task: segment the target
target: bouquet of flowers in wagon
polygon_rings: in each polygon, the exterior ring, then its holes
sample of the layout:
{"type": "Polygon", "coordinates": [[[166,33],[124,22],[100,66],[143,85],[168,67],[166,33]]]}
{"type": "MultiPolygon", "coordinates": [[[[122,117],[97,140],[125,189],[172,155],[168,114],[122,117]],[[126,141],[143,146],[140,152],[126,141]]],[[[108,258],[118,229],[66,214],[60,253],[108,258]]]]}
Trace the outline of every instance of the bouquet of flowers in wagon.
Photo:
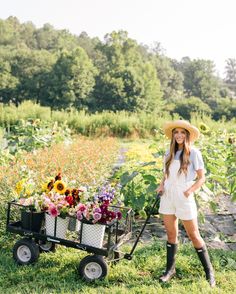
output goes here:
{"type": "Polygon", "coordinates": [[[48,182],[44,184],[42,198],[43,196],[42,209],[46,212],[53,217],[59,216],[63,218],[74,213],[73,208],[79,203],[87,197],[87,191],[86,187],[82,186],[78,188],[72,188],[68,187],[66,183],[62,181],[62,177],[60,173],[53,180],[53,178],[48,182]]]}
{"type": "Polygon", "coordinates": [[[70,212],[70,208],[73,207],[83,199],[85,199],[87,190],[86,187],[81,186],[78,188],[68,188],[66,182],[62,181],[62,177],[60,173],[54,178],[50,178],[44,183],[39,187],[32,178],[24,178],[16,184],[15,192],[16,191],[19,204],[26,207],[30,207],[34,211],[42,211],[47,212],[51,215],[55,217],[59,216],[64,217],[70,212]]]}
{"type": "Polygon", "coordinates": [[[32,223],[32,218],[35,217],[36,213],[40,215],[41,220],[37,227],[36,231],[39,231],[42,224],[42,221],[45,215],[46,233],[50,235],[58,236],[57,231],[59,231],[59,227],[63,228],[63,234],[59,234],[60,237],[64,236],[68,225],[69,220],[69,216],[73,215],[75,211],[74,208],[82,199],[84,200],[87,196],[87,191],[86,187],[81,186],[78,188],[69,188],[66,183],[62,181],[62,177],[60,173],[54,178],[50,178],[39,188],[34,182],[31,178],[22,180],[16,184],[16,191],[18,195],[18,203],[24,208],[22,214],[24,220],[28,216],[28,223],[32,223]],[[28,213],[30,210],[30,214],[28,213]]]}
{"type": "Polygon", "coordinates": [[[116,219],[120,220],[122,216],[121,212],[118,210],[114,211],[113,209],[109,209],[110,205],[113,201],[116,195],[117,191],[117,190],[108,183],[105,183],[102,187],[97,189],[97,191],[93,197],[93,201],[90,201],[85,204],[79,203],[75,208],[76,212],[76,216],[78,220],[82,220],[85,222],[92,224],[99,223],[104,224],[108,224],[114,220],[115,219],[116,219]]]}
{"type": "Polygon", "coordinates": [[[123,217],[119,209],[110,206],[115,198],[116,194],[118,194],[117,190],[108,183],[105,183],[101,188],[97,188],[97,191],[93,197],[93,201],[87,202],[86,204],[80,203],[75,207],[76,211],[76,218],[82,222],[81,239],[81,243],[100,248],[102,247],[102,245],[106,226],[107,224],[109,229],[114,222],[114,221],[119,220],[123,217]]]}
{"type": "Polygon", "coordinates": [[[75,214],[75,206],[82,201],[86,200],[88,196],[86,187],[82,186],[78,188],[72,188],[65,183],[62,179],[60,172],[56,177],[45,183],[44,187],[44,191],[42,195],[43,199],[42,206],[42,210],[46,211],[45,218],[46,234],[55,236],[60,238],[64,238],[70,221],[75,214]]]}
{"type": "Polygon", "coordinates": [[[72,188],[63,181],[60,173],[54,178],[49,178],[42,186],[42,191],[34,191],[31,188],[31,193],[26,194],[25,184],[24,189],[20,189],[18,183],[18,191],[21,190],[19,201],[20,205],[31,208],[31,212],[34,211],[41,212],[41,215],[45,216],[45,224],[46,234],[60,238],[65,238],[65,236],[67,229],[73,227],[72,222],[77,221],[74,224],[75,230],[80,230],[81,222],[92,225],[99,224],[103,224],[103,232],[105,228],[104,224],[108,224],[117,219],[117,220],[121,219],[122,215],[118,209],[111,209],[111,204],[119,192],[107,182],[101,187],[95,189],[88,189],[84,186],[80,186],[77,188],[72,188]]]}

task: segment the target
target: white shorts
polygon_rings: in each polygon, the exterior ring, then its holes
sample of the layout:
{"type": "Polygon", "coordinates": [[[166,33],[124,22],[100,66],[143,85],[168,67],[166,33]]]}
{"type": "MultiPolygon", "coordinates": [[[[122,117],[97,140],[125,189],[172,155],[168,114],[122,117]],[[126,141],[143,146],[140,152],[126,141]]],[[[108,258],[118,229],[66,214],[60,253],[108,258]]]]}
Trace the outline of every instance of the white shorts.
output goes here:
{"type": "Polygon", "coordinates": [[[185,191],[194,183],[190,182],[178,184],[172,184],[167,182],[165,185],[164,192],[160,200],[160,205],[159,212],[160,214],[173,215],[182,220],[191,220],[197,218],[197,208],[193,193],[188,196],[190,197],[186,197],[183,193],[185,191]]]}

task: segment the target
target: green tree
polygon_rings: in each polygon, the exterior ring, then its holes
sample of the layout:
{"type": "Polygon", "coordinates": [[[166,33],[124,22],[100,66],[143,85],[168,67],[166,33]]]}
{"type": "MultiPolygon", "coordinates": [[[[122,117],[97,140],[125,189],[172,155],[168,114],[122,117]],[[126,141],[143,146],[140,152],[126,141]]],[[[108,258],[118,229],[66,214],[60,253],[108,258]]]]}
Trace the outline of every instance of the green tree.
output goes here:
{"type": "Polygon", "coordinates": [[[3,60],[0,56],[0,96],[1,102],[5,102],[4,103],[8,102],[15,97],[16,92],[16,88],[19,82],[19,80],[11,74],[11,66],[9,62],[5,60],[3,60]]]}
{"type": "Polygon", "coordinates": [[[19,44],[20,38],[20,23],[16,17],[12,17],[12,16],[8,18],[5,21],[0,19],[0,45],[15,45],[19,44]]]}
{"type": "Polygon", "coordinates": [[[19,80],[16,90],[15,102],[17,105],[23,101],[31,99],[37,102],[41,101],[42,91],[47,80],[47,75],[51,70],[52,66],[56,61],[55,57],[51,53],[44,50],[38,50],[22,49],[20,50],[13,50],[11,54],[6,58],[10,58],[12,75],[19,80]]]}
{"type": "Polygon", "coordinates": [[[183,74],[184,78],[184,86],[187,96],[193,96],[198,97],[202,100],[207,103],[207,99],[213,97],[215,98],[220,97],[220,87],[221,89],[220,81],[215,75],[214,68],[214,64],[211,60],[196,59],[192,61],[189,57],[184,57],[180,63],[179,68],[183,74]]]}
{"type": "Polygon", "coordinates": [[[230,58],[226,60],[226,66],[225,68],[226,72],[226,76],[225,81],[229,83],[236,83],[236,59],[232,58],[230,58]]]}
{"type": "Polygon", "coordinates": [[[226,64],[225,71],[226,75],[225,80],[226,85],[232,92],[233,90],[233,96],[235,96],[236,94],[236,59],[232,58],[230,58],[226,60],[226,64]]]}
{"type": "Polygon", "coordinates": [[[236,100],[233,98],[220,98],[222,99],[217,99],[216,104],[216,106],[213,112],[213,116],[212,114],[213,119],[218,120],[224,117],[228,120],[232,119],[236,117],[236,100]]]}
{"type": "Polygon", "coordinates": [[[58,35],[56,31],[54,30],[53,26],[47,23],[48,24],[44,24],[44,26],[36,31],[35,33],[35,37],[37,42],[37,45],[38,49],[44,49],[49,50],[55,48],[55,46],[57,43],[57,39],[58,35]]]}
{"type": "Polygon", "coordinates": [[[86,32],[82,32],[77,38],[78,44],[78,46],[82,47],[86,52],[88,55],[90,59],[92,59],[94,64],[96,64],[97,58],[99,58],[98,54],[101,53],[95,48],[101,44],[101,42],[98,37],[92,38],[90,38],[86,32]]]}
{"type": "Polygon", "coordinates": [[[189,98],[179,99],[176,103],[174,108],[172,111],[172,113],[178,113],[181,117],[185,119],[190,120],[191,116],[191,113],[199,113],[203,114],[211,115],[212,112],[210,107],[199,98],[197,97],[191,97],[189,98]]]}
{"type": "Polygon", "coordinates": [[[37,42],[35,37],[35,33],[37,29],[36,29],[35,25],[31,22],[28,22],[21,24],[20,31],[20,38],[22,43],[26,44],[27,47],[31,49],[37,49],[37,42]]]}
{"type": "Polygon", "coordinates": [[[35,37],[37,44],[37,49],[44,49],[52,51],[56,51],[65,49],[69,51],[74,50],[79,46],[79,42],[78,37],[75,36],[70,33],[66,30],[55,30],[53,26],[49,24],[43,24],[45,25],[41,28],[35,31],[35,37]]]}
{"type": "Polygon", "coordinates": [[[73,106],[77,108],[82,108],[87,105],[90,94],[93,89],[95,82],[96,69],[93,65],[91,61],[88,57],[86,53],[82,48],[78,47],[78,48],[69,53],[68,51],[63,50],[60,54],[51,72],[48,76],[47,88],[44,95],[45,99],[41,101],[44,105],[48,105],[54,108],[64,108],[73,106]]]}
{"type": "Polygon", "coordinates": [[[94,92],[93,106],[97,104],[100,109],[117,110],[126,110],[133,111],[141,109],[148,110],[152,110],[158,107],[161,103],[162,93],[160,87],[160,82],[157,77],[155,69],[151,63],[143,61],[136,41],[129,38],[127,32],[123,31],[106,34],[104,44],[100,44],[96,47],[102,54],[101,58],[96,64],[99,70],[99,74],[96,80],[96,84],[94,92]]]}
{"type": "Polygon", "coordinates": [[[163,96],[164,100],[175,101],[175,100],[183,97],[183,90],[184,92],[183,82],[184,78],[182,73],[174,68],[174,61],[167,57],[158,53],[152,58],[152,63],[153,63],[156,69],[158,78],[160,79],[161,87],[161,88],[163,92],[163,96]]]}

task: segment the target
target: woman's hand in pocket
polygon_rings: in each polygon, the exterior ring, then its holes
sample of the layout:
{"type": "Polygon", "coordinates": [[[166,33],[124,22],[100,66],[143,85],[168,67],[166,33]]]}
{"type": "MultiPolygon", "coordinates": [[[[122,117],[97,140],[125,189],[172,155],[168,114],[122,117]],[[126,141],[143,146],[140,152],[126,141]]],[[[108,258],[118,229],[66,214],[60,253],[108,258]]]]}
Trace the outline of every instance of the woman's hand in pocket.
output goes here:
{"type": "Polygon", "coordinates": [[[160,184],[160,185],[156,190],[157,193],[161,195],[164,193],[164,184],[160,184]]]}
{"type": "Polygon", "coordinates": [[[188,190],[187,190],[183,192],[184,195],[187,199],[191,194],[192,193],[188,190]]]}

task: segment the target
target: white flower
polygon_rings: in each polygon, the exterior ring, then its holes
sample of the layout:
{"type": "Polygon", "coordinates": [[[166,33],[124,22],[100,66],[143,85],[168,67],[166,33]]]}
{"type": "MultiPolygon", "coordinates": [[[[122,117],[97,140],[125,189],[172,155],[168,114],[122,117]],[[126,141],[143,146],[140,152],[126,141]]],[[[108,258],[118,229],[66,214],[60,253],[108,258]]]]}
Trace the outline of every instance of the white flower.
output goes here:
{"type": "Polygon", "coordinates": [[[80,186],[78,189],[83,192],[87,192],[87,188],[84,186],[80,186]]]}

